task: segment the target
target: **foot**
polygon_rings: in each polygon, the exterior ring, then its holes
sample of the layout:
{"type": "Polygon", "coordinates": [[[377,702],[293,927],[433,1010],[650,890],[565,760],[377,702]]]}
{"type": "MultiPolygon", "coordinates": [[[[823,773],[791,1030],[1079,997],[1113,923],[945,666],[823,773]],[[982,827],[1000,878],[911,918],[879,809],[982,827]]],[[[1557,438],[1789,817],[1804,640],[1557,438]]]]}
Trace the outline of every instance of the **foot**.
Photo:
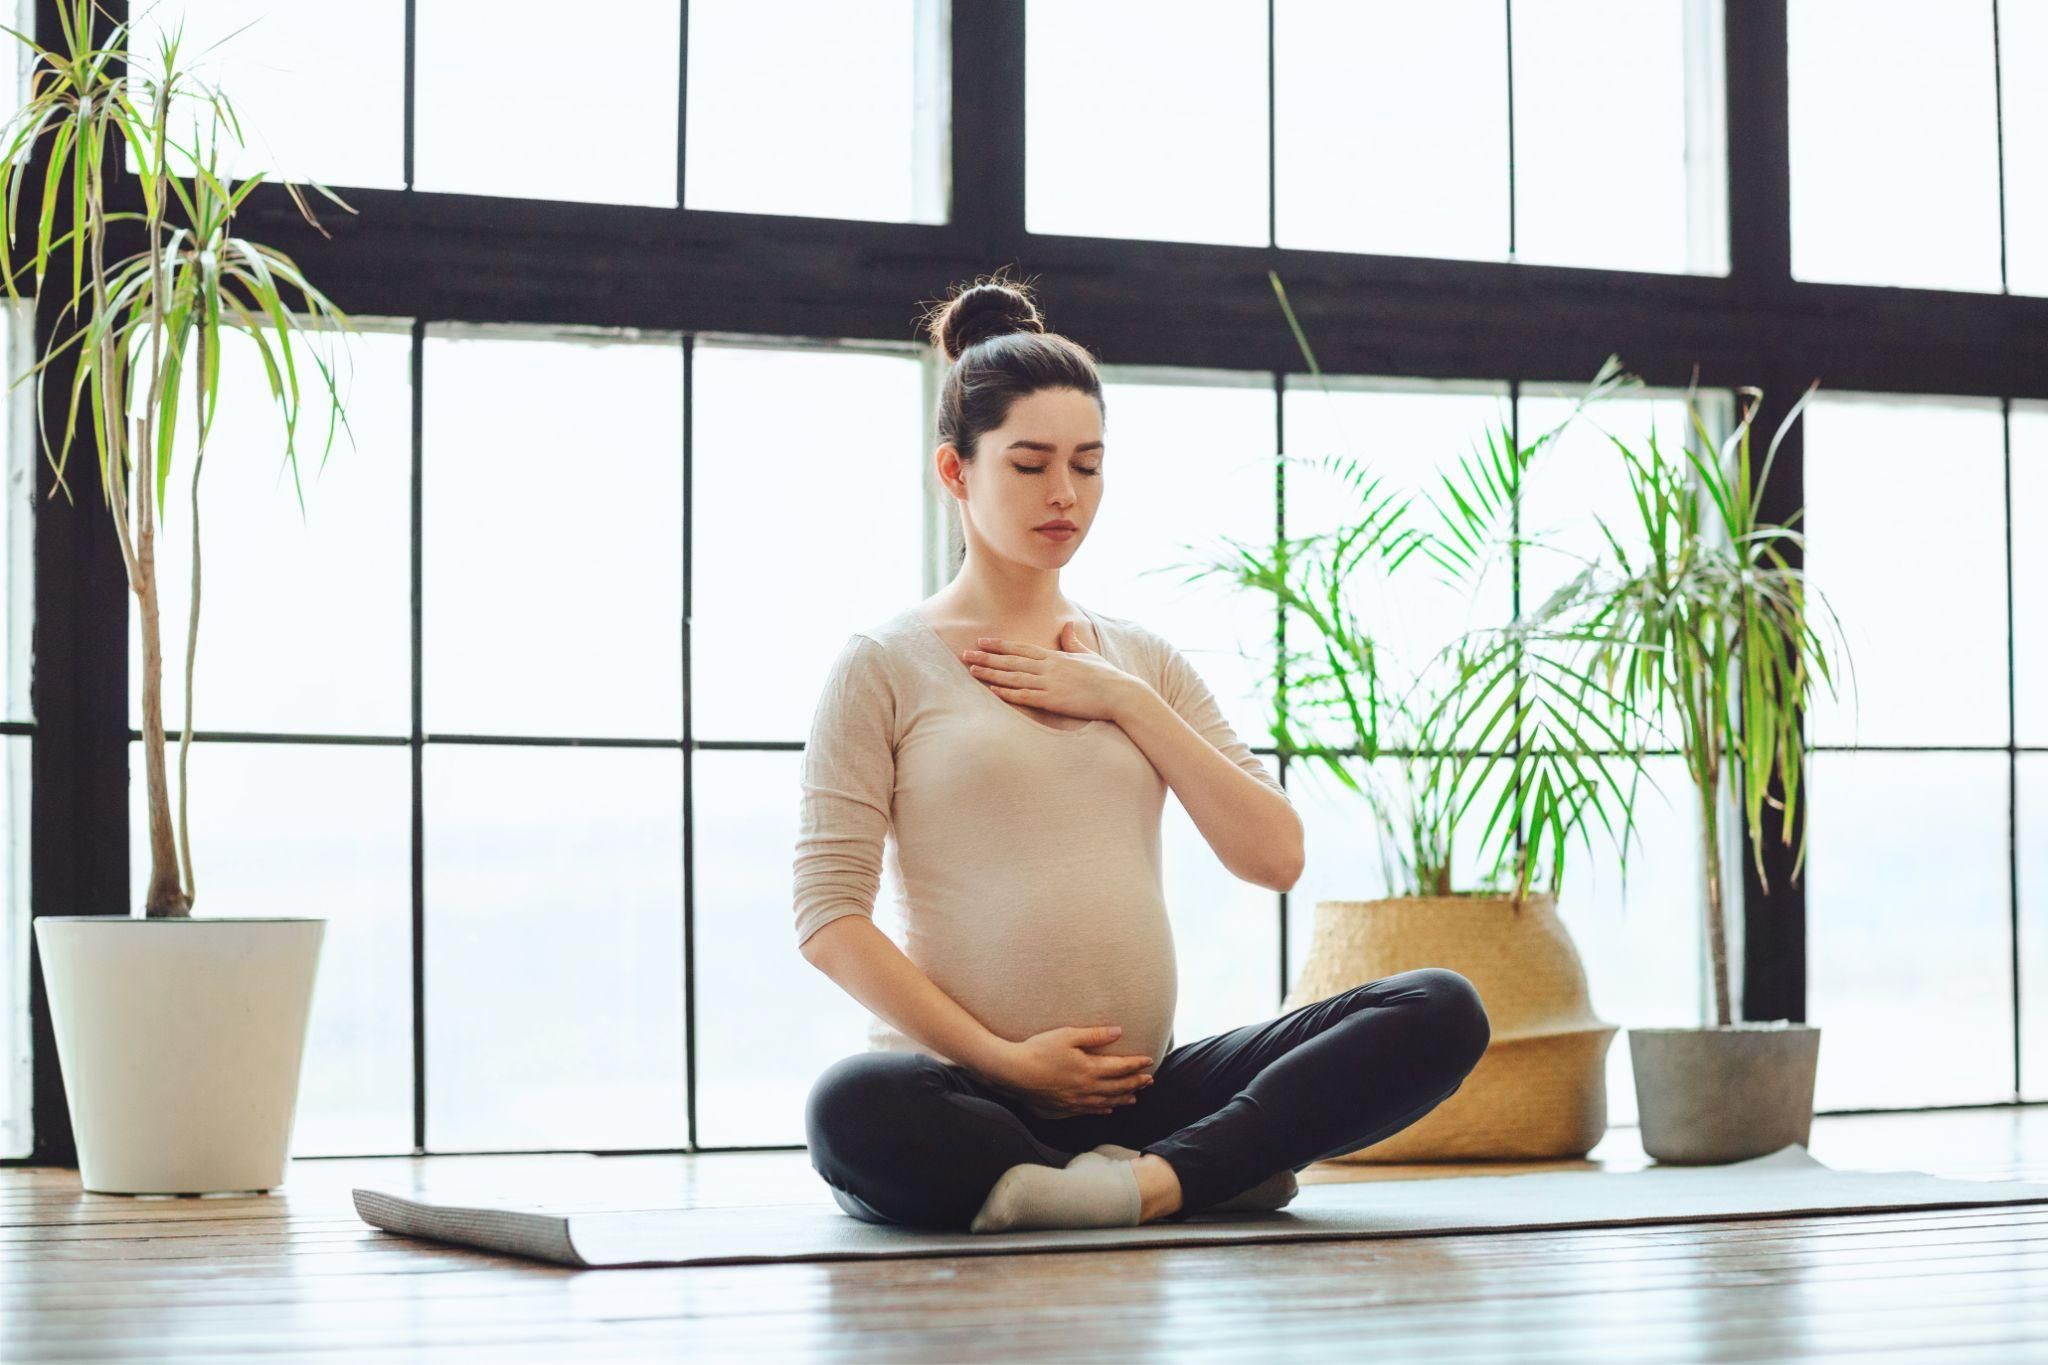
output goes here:
{"type": "Polygon", "coordinates": [[[1182,1194],[1177,1172],[1162,1158],[1109,1143],[1074,1156],[1067,1169],[1088,1165],[1126,1167],[1133,1174],[1140,1197],[1139,1224],[1154,1221],[1171,1215],[1182,1207],[1182,1194]]]}
{"type": "Polygon", "coordinates": [[[1084,1228],[1135,1226],[1142,1220],[1143,1200],[1132,1166],[1095,1157],[1086,1163],[1077,1158],[1064,1168],[1026,1162],[1007,1169],[990,1191],[969,1228],[976,1233],[1045,1228],[1084,1228]]]}
{"type": "MultiPolygon", "coordinates": [[[[1257,1185],[1212,1207],[1209,1212],[1275,1211],[1292,1202],[1300,1190],[1295,1174],[1291,1169],[1283,1168],[1257,1185]]],[[[1143,1154],[1136,1150],[1114,1144],[1101,1144],[1090,1152],[1112,1160],[1136,1161],[1143,1154]]],[[[1145,1189],[1144,1170],[1137,1170],[1141,1191],[1145,1189]]],[[[1179,1208],[1178,1180],[1176,1176],[1174,1207],[1179,1208]]]]}

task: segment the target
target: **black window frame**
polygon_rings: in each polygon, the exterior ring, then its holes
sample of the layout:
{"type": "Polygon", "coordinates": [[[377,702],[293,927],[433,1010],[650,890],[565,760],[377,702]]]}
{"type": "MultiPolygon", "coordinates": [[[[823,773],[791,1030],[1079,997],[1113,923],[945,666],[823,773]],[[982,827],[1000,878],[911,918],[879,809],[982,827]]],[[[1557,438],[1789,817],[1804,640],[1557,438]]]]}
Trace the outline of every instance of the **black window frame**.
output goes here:
{"type": "MultiPolygon", "coordinates": [[[[1301,373],[1300,355],[1268,283],[1276,271],[1330,374],[1582,385],[1612,352],[1653,386],[1762,387],[1758,431],[1768,432],[1812,379],[1841,391],[1998,397],[2009,418],[2014,399],[2048,399],[2048,298],[1794,281],[1790,271],[1786,0],[1741,0],[1724,8],[1729,273],[1713,276],[1035,234],[1025,231],[1025,0],[977,0],[950,6],[949,222],[890,223],[393,190],[347,190],[358,214],[322,213],[328,236],[305,227],[281,189],[261,186],[242,211],[244,232],[284,249],[349,313],[410,320],[413,332],[413,732],[413,759],[413,973],[416,1151],[425,1134],[421,757],[426,741],[419,706],[421,337],[441,322],[642,329],[682,335],[687,415],[694,337],[711,332],[910,343],[921,303],[1002,265],[1033,279],[1051,319],[1108,364],[1268,373],[1279,405],[1282,375],[1301,373]]],[[[96,507],[36,499],[33,723],[0,724],[0,733],[32,735],[31,914],[129,914],[128,588],[114,536],[96,507]]],[[[1787,847],[1766,845],[1767,894],[1742,859],[1743,1017],[1806,1018],[1806,905],[1787,847]]],[[[31,937],[34,1164],[76,1164],[48,1009],[31,937]]],[[[689,421],[684,424],[683,739],[684,787],[684,859],[693,858],[691,756],[697,748],[793,749],[801,744],[696,741],[689,726],[689,421]]],[[[1783,443],[1762,515],[1781,520],[1804,501],[1801,428],[1783,443]]],[[[694,1001],[685,976],[689,1150],[795,1150],[696,1146],[694,1001]]],[[[414,3],[406,10],[405,179],[413,183],[414,3]]],[[[683,13],[677,187],[687,155],[688,6],[683,13]]],[[[2015,1076],[2019,1094],[2018,884],[2013,880],[2015,1076]]],[[[684,877],[684,971],[694,973],[692,878],[684,877]]],[[[56,43],[56,0],[36,0],[38,35],[56,43]]],[[[1285,987],[1287,901],[1279,896],[1281,987],[1285,987]]],[[[38,346],[57,324],[45,305],[36,314],[38,346]]],[[[2008,622],[2011,616],[2010,441],[2008,432],[2008,622]]],[[[2020,747],[2011,733],[2005,748],[2016,793],[2020,747]]],[[[127,4],[107,0],[112,21],[126,19],[127,4]]]]}

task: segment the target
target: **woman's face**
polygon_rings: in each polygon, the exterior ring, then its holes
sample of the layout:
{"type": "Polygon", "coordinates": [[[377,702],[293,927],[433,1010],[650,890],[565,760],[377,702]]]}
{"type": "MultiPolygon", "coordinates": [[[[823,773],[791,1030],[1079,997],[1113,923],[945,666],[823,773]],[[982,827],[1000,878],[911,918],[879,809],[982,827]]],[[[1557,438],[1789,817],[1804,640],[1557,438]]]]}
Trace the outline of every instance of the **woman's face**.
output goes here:
{"type": "Polygon", "coordinates": [[[1089,531],[1103,494],[1102,412],[1095,398],[1076,389],[1041,389],[1013,402],[1004,425],[981,435],[973,462],[960,465],[950,444],[940,447],[940,475],[960,502],[965,533],[994,553],[1022,563],[1057,568],[1070,560],[1089,531]],[[1052,535],[1038,528],[1057,521],[1072,522],[1072,532],[1052,535]]]}

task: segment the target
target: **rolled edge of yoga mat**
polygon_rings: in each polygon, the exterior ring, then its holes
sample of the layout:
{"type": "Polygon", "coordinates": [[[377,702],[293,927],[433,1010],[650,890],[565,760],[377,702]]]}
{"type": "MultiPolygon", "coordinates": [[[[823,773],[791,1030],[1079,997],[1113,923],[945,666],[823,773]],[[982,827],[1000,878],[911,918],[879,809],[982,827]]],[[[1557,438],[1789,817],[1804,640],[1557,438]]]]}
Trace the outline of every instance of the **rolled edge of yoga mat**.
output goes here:
{"type": "Polygon", "coordinates": [[[572,1242],[567,1215],[520,1210],[454,1206],[421,1202],[390,1192],[358,1187],[351,1192],[357,1213],[366,1223],[392,1233],[433,1241],[457,1244],[493,1252],[522,1255],[580,1268],[590,1268],[572,1242]]]}

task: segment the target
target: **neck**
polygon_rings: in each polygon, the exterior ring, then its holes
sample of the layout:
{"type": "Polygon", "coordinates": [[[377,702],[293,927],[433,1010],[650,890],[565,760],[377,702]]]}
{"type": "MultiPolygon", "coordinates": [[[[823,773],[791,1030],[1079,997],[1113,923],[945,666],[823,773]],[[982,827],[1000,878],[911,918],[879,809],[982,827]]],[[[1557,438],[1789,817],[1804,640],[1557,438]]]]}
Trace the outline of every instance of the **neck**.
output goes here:
{"type": "Polygon", "coordinates": [[[969,618],[986,621],[1040,621],[1066,616],[1076,609],[1061,593],[1058,569],[1048,570],[1013,564],[995,565],[985,559],[978,559],[971,547],[959,573],[939,595],[951,609],[969,618]]]}

